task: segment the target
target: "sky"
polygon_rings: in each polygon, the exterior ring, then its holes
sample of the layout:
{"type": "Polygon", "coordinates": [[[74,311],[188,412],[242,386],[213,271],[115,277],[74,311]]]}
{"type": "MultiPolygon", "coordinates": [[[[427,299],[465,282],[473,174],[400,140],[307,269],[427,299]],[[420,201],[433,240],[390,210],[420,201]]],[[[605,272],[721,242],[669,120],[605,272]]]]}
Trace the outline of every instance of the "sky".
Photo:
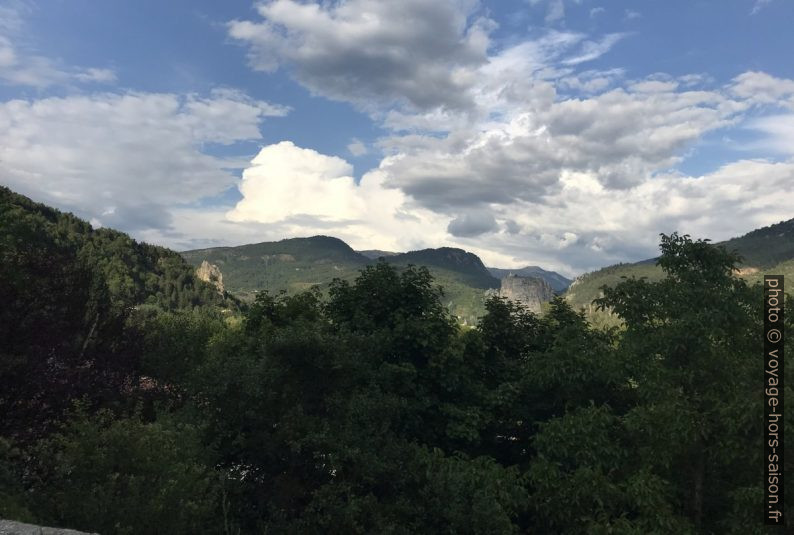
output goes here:
{"type": "Polygon", "coordinates": [[[573,276],[611,264],[656,257],[660,233],[679,232],[720,241],[794,216],[794,0],[407,0],[273,1],[147,0],[0,0],[0,184],[102,226],[120,229],[138,239],[182,250],[322,234],[340,237],[356,249],[403,251],[451,245],[476,253],[490,266],[513,268],[532,264],[573,276]]]}

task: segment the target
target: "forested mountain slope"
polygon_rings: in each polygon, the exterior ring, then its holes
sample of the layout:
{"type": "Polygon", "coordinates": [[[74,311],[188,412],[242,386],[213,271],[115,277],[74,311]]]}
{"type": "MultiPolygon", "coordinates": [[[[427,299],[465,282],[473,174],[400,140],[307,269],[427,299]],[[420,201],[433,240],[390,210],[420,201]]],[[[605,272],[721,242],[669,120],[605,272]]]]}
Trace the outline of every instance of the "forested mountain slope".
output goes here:
{"type": "Polygon", "coordinates": [[[430,268],[438,268],[457,274],[460,281],[474,288],[487,289],[499,287],[499,281],[491,275],[478,256],[458,248],[443,247],[413,251],[392,256],[385,258],[391,264],[404,266],[409,265],[426,266],[430,268]]]}
{"type": "MultiPolygon", "coordinates": [[[[83,275],[92,278],[97,285],[104,286],[112,305],[123,308],[144,304],[154,305],[170,310],[188,307],[214,305],[235,307],[236,303],[227,296],[219,295],[213,287],[196,278],[193,268],[176,252],[165,248],[135,241],[124,233],[104,228],[95,229],[87,222],[72,215],[33,201],[4,187],[0,187],[0,269],[6,282],[5,289],[32,290],[36,287],[36,278],[44,278],[50,272],[86,270],[83,275]]],[[[69,275],[65,273],[61,276],[63,284],[67,283],[69,275]]]]}
{"type": "Polygon", "coordinates": [[[257,292],[265,290],[275,293],[282,291],[292,294],[308,289],[316,284],[324,288],[335,278],[352,279],[362,267],[370,263],[370,259],[356,252],[343,241],[336,238],[324,236],[316,236],[307,238],[296,238],[231,247],[220,247],[187,251],[180,253],[192,266],[197,267],[205,260],[219,268],[223,275],[224,284],[228,290],[244,299],[251,300],[257,292]]]}
{"type": "Polygon", "coordinates": [[[135,388],[134,379],[141,371],[141,344],[144,337],[137,325],[163,313],[206,310],[219,314],[239,309],[237,299],[217,293],[214,287],[197,279],[192,268],[176,253],[167,249],[137,242],[125,234],[107,229],[93,229],[90,224],[72,215],[56,210],[0,187],[0,366],[0,436],[34,436],[43,432],[58,420],[75,399],[106,400],[117,398],[124,388],[135,388]]]}
{"type": "Polygon", "coordinates": [[[379,257],[390,264],[404,270],[408,265],[427,266],[438,284],[444,288],[444,303],[457,318],[468,323],[474,323],[485,311],[486,290],[499,287],[499,281],[491,275],[477,256],[464,250],[446,247],[386,255],[364,254],[355,251],[341,239],[324,236],[305,237],[231,247],[221,247],[186,251],[181,254],[192,266],[199,267],[204,260],[217,266],[223,275],[224,285],[228,290],[246,300],[252,300],[258,291],[267,291],[273,294],[283,291],[290,295],[318,286],[325,292],[335,278],[352,281],[363,267],[377,263],[379,257]]]}
{"type": "MultiPolygon", "coordinates": [[[[3,190],[0,207],[0,385],[0,518],[108,534],[149,533],[754,533],[764,489],[756,467],[762,464],[762,391],[758,383],[762,297],[758,288],[735,276],[736,257],[719,248],[676,235],[663,237],[661,263],[667,276],[658,282],[626,281],[607,291],[602,303],[619,315],[626,329],[600,331],[558,297],[540,317],[494,295],[488,298],[482,320],[470,330],[459,327],[428,268],[407,265],[419,260],[470,284],[491,285],[478,258],[460,250],[421,251],[401,258],[406,264],[364,263],[352,281],[335,279],[326,290],[274,296],[261,291],[241,314],[229,314],[211,303],[230,304],[212,287],[194,279],[191,268],[170,251],[139,244],[118,232],[92,229],[84,222],[3,190]]],[[[264,255],[293,255],[295,263],[320,266],[358,262],[358,255],[336,239],[322,237],[288,242],[292,249],[257,250],[264,255]]],[[[794,408],[786,405],[787,427],[794,408]]]]}
{"type": "MultiPolygon", "coordinates": [[[[723,246],[729,251],[736,251],[741,257],[737,274],[751,283],[763,280],[764,274],[781,274],[794,278],[794,218],[752,231],[742,236],[714,244],[723,246]]],[[[605,285],[611,287],[617,284],[625,277],[645,277],[650,281],[659,281],[663,276],[663,270],[656,265],[655,258],[634,263],[618,264],[585,274],[575,279],[566,292],[565,297],[576,309],[584,308],[589,313],[594,311],[592,301],[601,295],[601,287],[605,285]]]]}
{"type": "Polygon", "coordinates": [[[740,237],[734,238],[720,243],[728,249],[738,251],[742,258],[741,265],[746,268],[756,268],[760,270],[768,270],[786,261],[794,259],[794,218],[754,230],[740,237]]]}

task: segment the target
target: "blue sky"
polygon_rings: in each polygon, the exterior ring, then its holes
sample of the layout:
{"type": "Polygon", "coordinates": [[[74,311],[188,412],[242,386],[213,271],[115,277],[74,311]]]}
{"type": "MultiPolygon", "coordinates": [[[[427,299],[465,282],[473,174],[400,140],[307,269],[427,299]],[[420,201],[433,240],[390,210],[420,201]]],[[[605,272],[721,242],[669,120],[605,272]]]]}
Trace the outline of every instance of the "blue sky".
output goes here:
{"type": "Polygon", "coordinates": [[[719,240],[794,216],[794,36],[794,3],[785,0],[673,1],[537,0],[480,2],[476,0],[300,2],[296,0],[252,1],[0,1],[0,181],[17,191],[142,239],[180,249],[245,243],[322,233],[337,236],[360,248],[403,250],[448,245],[479,253],[487,264],[508,267],[536,264],[571,275],[609,264],[654,256],[659,232],[679,231],[719,240]]]}

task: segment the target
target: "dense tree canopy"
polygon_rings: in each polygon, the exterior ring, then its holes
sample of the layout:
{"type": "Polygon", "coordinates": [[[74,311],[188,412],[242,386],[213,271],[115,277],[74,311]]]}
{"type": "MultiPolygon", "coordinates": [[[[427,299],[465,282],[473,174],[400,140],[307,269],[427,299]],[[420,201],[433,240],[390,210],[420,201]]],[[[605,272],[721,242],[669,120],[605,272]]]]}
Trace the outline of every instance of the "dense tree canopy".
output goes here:
{"type": "MultiPolygon", "coordinates": [[[[135,269],[98,234],[86,243],[71,238],[70,219],[56,224],[41,213],[2,211],[2,294],[10,306],[3,311],[0,380],[9,387],[0,395],[0,516],[110,533],[761,533],[762,484],[761,290],[733,276],[737,258],[723,249],[679,235],[663,236],[659,263],[667,277],[657,282],[631,278],[604,292],[598,303],[621,317],[622,327],[598,330],[560,298],[541,317],[494,296],[476,328],[460,328],[443,305],[443,293],[425,268],[396,269],[383,262],[365,268],[354,282],[336,281],[326,296],[315,290],[294,295],[261,293],[244,314],[224,314],[215,307],[191,306],[191,293],[145,297],[154,262],[135,269]]],[[[157,288],[190,288],[181,267],[163,280],[157,288]]]]}
{"type": "Polygon", "coordinates": [[[107,229],[96,229],[70,214],[65,214],[0,187],[0,369],[3,387],[0,391],[0,434],[20,438],[37,435],[49,429],[73,400],[87,395],[98,405],[120,401],[123,392],[136,387],[139,355],[138,340],[142,336],[134,316],[148,308],[156,312],[199,309],[238,310],[238,302],[230,296],[219,296],[213,287],[197,279],[189,266],[173,251],[136,242],[123,233],[107,229]]]}

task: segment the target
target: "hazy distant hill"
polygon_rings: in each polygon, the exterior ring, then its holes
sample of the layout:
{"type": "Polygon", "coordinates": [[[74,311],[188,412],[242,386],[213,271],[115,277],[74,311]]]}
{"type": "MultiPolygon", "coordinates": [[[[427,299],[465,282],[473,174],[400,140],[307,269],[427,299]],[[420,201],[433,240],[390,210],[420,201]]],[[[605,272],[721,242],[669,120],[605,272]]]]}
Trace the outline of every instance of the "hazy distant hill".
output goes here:
{"type": "MultiPolygon", "coordinates": [[[[794,218],[766,227],[754,230],[742,236],[716,244],[738,252],[743,258],[739,275],[751,282],[761,281],[765,274],[782,274],[786,276],[794,276],[794,218]]],[[[611,286],[620,282],[622,277],[646,277],[651,281],[660,279],[663,275],[662,269],[655,265],[655,259],[649,259],[635,263],[617,264],[577,277],[565,294],[566,298],[575,308],[584,307],[588,312],[592,312],[591,302],[600,295],[600,287],[604,285],[611,286]]]]}
{"type": "Polygon", "coordinates": [[[526,277],[536,277],[545,280],[552,288],[556,293],[564,292],[570,285],[573,281],[555,272],[545,270],[538,266],[526,266],[526,267],[514,269],[488,268],[489,272],[496,278],[501,279],[511,274],[526,277]]]}

